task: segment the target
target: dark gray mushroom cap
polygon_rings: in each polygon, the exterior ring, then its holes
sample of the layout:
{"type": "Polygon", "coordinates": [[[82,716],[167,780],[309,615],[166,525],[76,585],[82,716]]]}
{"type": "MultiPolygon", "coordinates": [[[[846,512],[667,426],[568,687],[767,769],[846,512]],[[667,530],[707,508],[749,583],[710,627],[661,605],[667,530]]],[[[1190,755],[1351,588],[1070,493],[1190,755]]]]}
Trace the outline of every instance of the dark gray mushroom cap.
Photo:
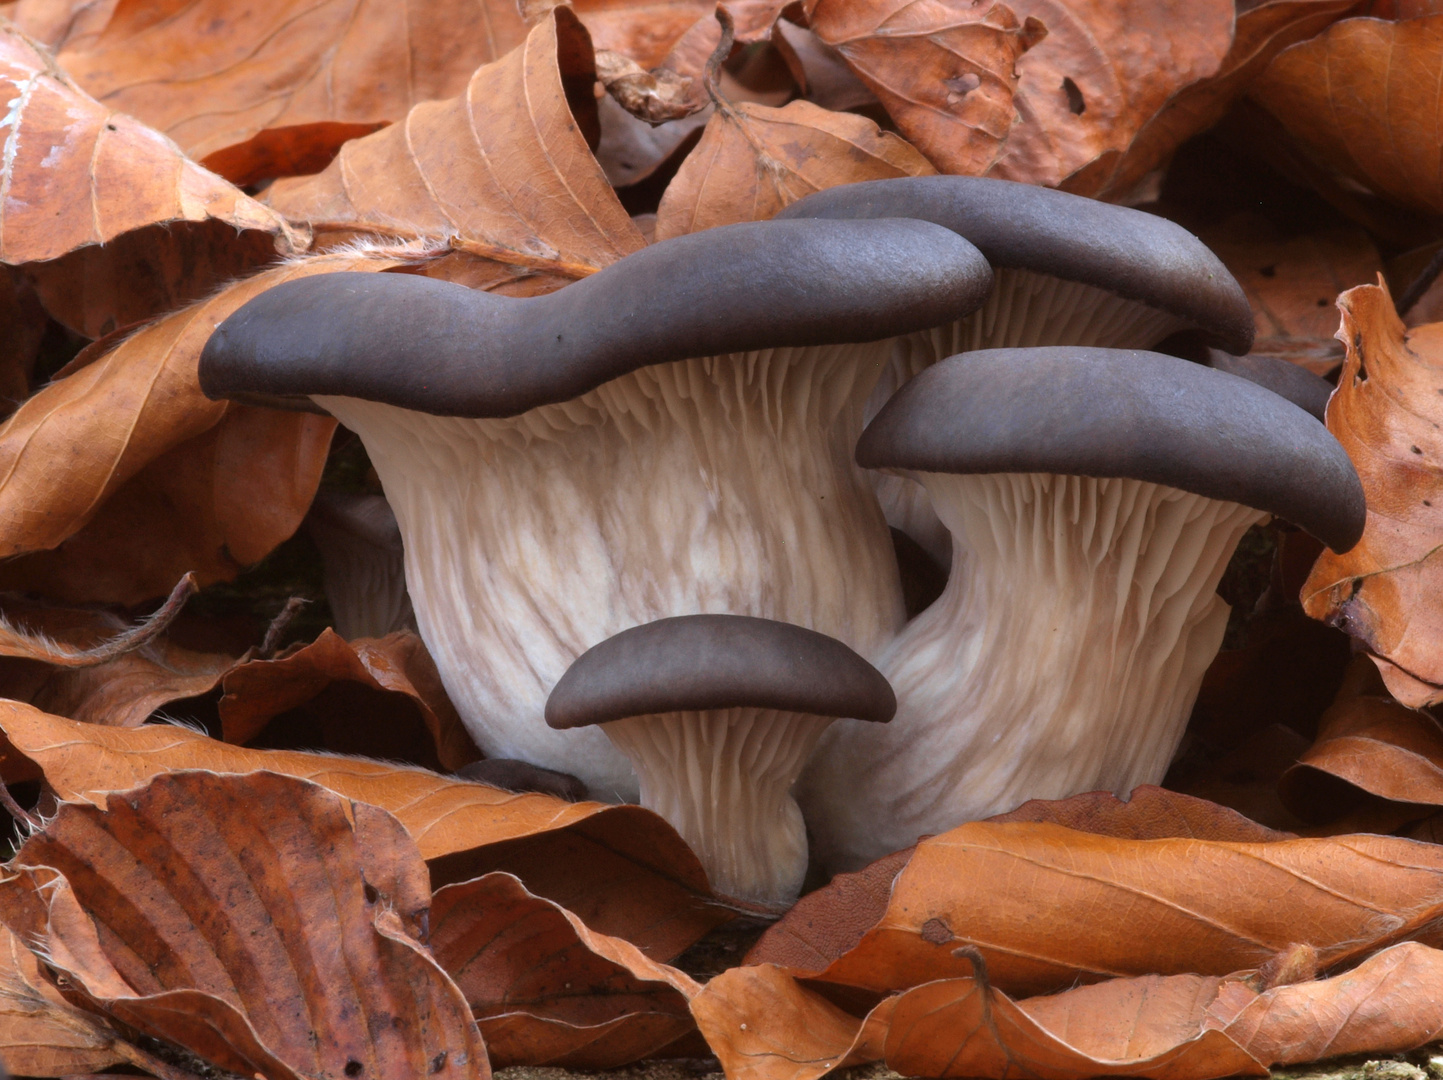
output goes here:
{"type": "Polygon", "coordinates": [[[1341,553],[1361,538],[1366,514],[1362,485],[1344,449],[1324,426],[1288,400],[1245,379],[1170,356],[1143,351],[1050,347],[985,350],[960,354],[933,366],[906,383],[885,405],[860,438],[855,458],[863,467],[960,474],[1035,473],[1138,479],[1252,507],[1291,521],[1341,553]]]}
{"type": "Polygon", "coordinates": [[[1315,417],[1320,422],[1325,420],[1326,408],[1334,388],[1327,380],[1298,365],[1276,356],[1260,355],[1235,356],[1217,349],[1208,349],[1207,366],[1241,377],[1264,387],[1286,398],[1315,417]]]}
{"type": "Polygon", "coordinates": [[[787,623],[746,616],[712,614],[665,618],[620,632],[588,650],[573,663],[551,691],[544,718],[552,728],[567,729],[657,713],[750,707],[881,722],[890,721],[896,709],[896,698],[884,675],[845,644],[821,633],[787,623]]]}
{"type": "Polygon", "coordinates": [[[757,222],[717,228],[655,244],[557,292],[534,298],[504,298],[416,275],[350,272],[314,276],[276,286],[242,306],[216,329],[200,356],[200,386],[211,397],[259,395],[336,395],[382,402],[437,415],[503,417],[574,398],[642,366],[745,350],[880,340],[945,323],[977,309],[992,287],[992,271],[975,247],[946,229],[918,220],[757,222]]]}
{"type": "Polygon", "coordinates": [[[1245,293],[1215,254],[1194,235],[1165,219],[1144,212],[1041,187],[1004,180],[958,176],[931,176],[869,181],[822,190],[786,207],[778,219],[818,218],[855,219],[909,217],[930,221],[955,231],[975,244],[995,267],[1024,269],[1087,284],[1174,314],[1208,335],[1211,343],[1238,355],[1250,351],[1255,326],[1245,293]]]}

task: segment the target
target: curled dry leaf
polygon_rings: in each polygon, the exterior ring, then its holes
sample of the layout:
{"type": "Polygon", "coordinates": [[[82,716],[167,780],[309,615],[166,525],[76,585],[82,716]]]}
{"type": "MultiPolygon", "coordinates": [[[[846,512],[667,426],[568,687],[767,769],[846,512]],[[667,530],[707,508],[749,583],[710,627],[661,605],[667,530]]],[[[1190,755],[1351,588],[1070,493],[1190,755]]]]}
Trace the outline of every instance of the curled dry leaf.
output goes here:
{"type": "Polygon", "coordinates": [[[528,1064],[591,1069],[613,1068],[636,1061],[667,1046],[694,1029],[687,1002],[701,987],[682,972],[647,958],[631,943],[592,931],[569,910],[531,893],[514,875],[493,872],[475,880],[443,887],[433,896],[429,941],[434,957],[459,985],[480,1025],[494,1065],[528,1064]]]}
{"type": "Polygon", "coordinates": [[[1234,1075],[1266,1075],[1267,1070],[1222,1031],[1203,1031],[1196,1003],[1214,997],[1219,980],[1193,976],[1113,981],[1048,998],[1018,1003],[980,979],[960,978],[927,983],[886,1000],[860,1022],[799,985],[783,969],[769,966],[732,969],[713,979],[692,1002],[698,1024],[729,1075],[737,1080],[813,1080],[841,1067],[880,1060],[903,1075],[935,1077],[1031,1077],[1040,1080],[1081,1080],[1098,1075],[1150,1077],[1166,1080],[1201,1080],[1234,1075]],[[1044,1005],[1037,1016],[1027,1007],[1037,1002],[1044,1005]]]}
{"type": "Polygon", "coordinates": [[[255,230],[275,237],[282,251],[301,247],[281,218],[230,184],[186,159],[175,145],[154,130],[99,103],[76,87],[38,48],[13,29],[0,29],[0,92],[8,106],[0,125],[6,150],[0,176],[5,201],[0,218],[0,261],[13,264],[52,259],[86,245],[103,244],[132,230],[174,222],[222,221],[236,230],[255,230]]]}
{"type": "Polygon", "coordinates": [[[904,135],[944,173],[979,174],[991,167],[1013,124],[1016,111],[1014,69],[1023,54],[1048,32],[1035,18],[1020,22],[1012,6],[995,1],[947,0],[927,5],[898,0],[812,0],[805,6],[811,30],[826,44],[838,50],[861,80],[877,95],[904,135]]]}
{"type": "Polygon", "coordinates": [[[578,121],[594,123],[594,67],[589,40],[568,9],[557,9],[531,31],[522,45],[500,60],[477,70],[460,96],[418,105],[393,127],[347,144],[327,169],[313,177],[278,182],[266,193],[271,206],[291,219],[309,221],[320,232],[380,232],[459,238],[468,250],[514,265],[583,276],[643,247],[643,241],[594,158],[578,121]],[[584,113],[575,117],[566,90],[573,83],[586,89],[574,105],[584,113]]]}
{"type": "Polygon", "coordinates": [[[1408,331],[1399,319],[1385,285],[1353,288],[1338,298],[1346,356],[1339,383],[1328,408],[1327,425],[1348,452],[1362,480],[1369,513],[1361,542],[1343,555],[1324,550],[1302,590],[1303,607],[1309,615],[1344,630],[1364,646],[1377,663],[1390,693],[1406,705],[1418,707],[1443,700],[1443,614],[1435,601],[1443,571],[1443,479],[1443,440],[1438,433],[1443,410],[1443,324],[1428,324],[1408,331]]]}
{"type": "Polygon", "coordinates": [[[1352,18],[1336,23],[1321,34],[1281,52],[1251,88],[1251,96],[1270,110],[1315,157],[1379,194],[1433,215],[1443,211],[1443,169],[1436,150],[1443,137],[1440,103],[1443,99],[1443,14],[1395,22],[1373,18],[1352,18]]]}
{"type": "Polygon", "coordinates": [[[270,660],[252,659],[241,662],[225,674],[219,710],[226,742],[249,743],[274,717],[312,701],[334,685],[339,693],[316,717],[324,739],[318,744],[337,752],[360,753],[379,758],[404,758],[417,733],[407,729],[419,725],[421,739],[432,749],[431,761],[451,772],[480,757],[446,694],[433,660],[416,634],[405,630],[380,639],[359,639],[349,643],[328,628],[315,641],[270,660]]]}
{"type": "Polygon", "coordinates": [[[1247,214],[1229,219],[1216,229],[1208,230],[1203,238],[1224,262],[1247,294],[1255,318],[1256,338],[1252,353],[1278,356],[1325,376],[1343,360],[1343,347],[1337,339],[1336,297],[1347,289],[1375,282],[1383,269],[1382,260],[1369,235],[1359,227],[1340,227],[1322,232],[1286,238],[1275,237],[1266,222],[1247,214]]]}
{"type": "Polygon", "coordinates": [[[119,1051],[117,1035],[99,1018],[68,1003],[40,972],[36,957],[9,928],[0,927],[0,1054],[10,1072],[26,1076],[58,1076],[99,1071],[127,1060],[127,1054],[119,1051]]]}
{"type": "Polygon", "coordinates": [[[63,876],[47,888],[48,926],[42,943],[50,962],[92,1006],[134,1027],[187,1049],[232,1071],[270,1076],[490,1077],[485,1047],[459,991],[406,926],[430,903],[426,867],[400,823],[383,809],[348,801],[315,784],[270,773],[224,776],[206,772],[179,772],[158,777],[141,790],[113,794],[106,807],[66,804],[16,854],[14,866],[54,870],[63,876]]]}
{"type": "MultiPolygon", "coordinates": [[[[1136,788],[1125,802],[1109,792],[1090,792],[1059,801],[1031,800],[1012,812],[989,819],[993,822],[1048,822],[1080,832],[1136,840],[1180,838],[1221,841],[1266,842],[1290,837],[1251,821],[1235,811],[1199,798],[1148,785],[1136,788]]],[[[761,937],[745,959],[748,964],[776,964],[804,971],[819,971],[855,947],[886,913],[896,878],[911,858],[915,847],[883,857],[857,872],[836,875],[827,885],[806,895],[761,937]]]]}
{"type": "Polygon", "coordinates": [[[231,746],[180,727],[150,725],[130,730],[79,724],[16,702],[0,702],[0,728],[8,738],[7,757],[16,752],[38,764],[59,799],[106,805],[106,792],[129,789],[171,769],[202,769],[230,773],[262,769],[312,781],[349,798],[394,812],[415,839],[438,884],[501,870],[516,874],[534,892],[567,908],[596,930],[631,941],[654,959],[667,960],[736,913],[713,902],[701,865],[686,844],[660,817],[639,807],[570,802],[538,793],[516,794],[415,769],[355,758],[231,746]]]}
{"type": "Polygon", "coordinates": [[[805,101],[795,101],[779,109],[746,103],[734,105],[721,101],[698,142],[666,189],[658,209],[655,236],[659,240],[722,225],[769,219],[792,202],[823,188],[868,180],[932,174],[936,171],[914,148],[862,116],[829,111],[805,101]]]}
{"type": "MultiPolygon", "coordinates": [[[[1183,86],[1157,111],[1145,119],[1125,150],[1108,150],[1067,179],[1067,190],[1096,197],[1119,198],[1133,192],[1150,171],[1166,164],[1170,154],[1191,137],[1213,126],[1282,49],[1316,35],[1355,5],[1346,0],[1267,0],[1238,7],[1231,44],[1215,73],[1183,86]]],[[[1051,26],[1050,9],[1041,16],[1051,26]]],[[[1149,108],[1155,99],[1147,95],[1149,108]]]]}
{"type": "Polygon", "coordinates": [[[1106,154],[1124,152],[1147,123],[1184,88],[1219,73],[1233,38],[1234,3],[1230,0],[1087,0],[1063,4],[1050,0],[1008,0],[1020,18],[1038,18],[1046,25],[1047,37],[1018,60],[1014,106],[1020,120],[1014,123],[989,172],[993,176],[1055,186],[1106,154]]]}
{"type": "Polygon", "coordinates": [[[516,3],[505,0],[448,0],[381,4],[364,0],[269,0],[240,9],[225,0],[201,0],[160,17],[148,0],[120,0],[102,31],[62,50],[59,61],[81,86],[110,107],[138,117],[177,141],[192,158],[237,183],[314,172],[324,167],[342,143],[401,117],[415,104],[459,93],[475,68],[497,58],[521,42],[526,31],[516,3]]]}
{"type": "MultiPolygon", "coordinates": [[[[1443,913],[1443,852],[1425,844],[1385,836],[1355,836],[1256,843],[1169,839],[1141,841],[1082,834],[1050,824],[974,822],[921,842],[893,884],[885,912],[851,949],[822,968],[801,969],[823,981],[880,993],[970,973],[970,961],[955,954],[961,947],[980,949],[996,986],[1009,992],[1044,993],[1072,983],[1129,974],[1189,972],[1218,975],[1262,964],[1272,953],[1296,941],[1316,948],[1321,966],[1330,966],[1407,937],[1443,913]]],[[[769,959],[764,939],[749,959],[769,959]]]]}

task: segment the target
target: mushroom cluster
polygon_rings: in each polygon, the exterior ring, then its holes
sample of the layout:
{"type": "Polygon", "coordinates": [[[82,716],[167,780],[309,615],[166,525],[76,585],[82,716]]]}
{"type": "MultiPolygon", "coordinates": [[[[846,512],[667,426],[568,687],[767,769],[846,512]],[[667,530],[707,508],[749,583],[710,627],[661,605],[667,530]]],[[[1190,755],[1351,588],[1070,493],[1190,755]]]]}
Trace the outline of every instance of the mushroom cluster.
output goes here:
{"type": "Polygon", "coordinates": [[[518,300],[412,275],[338,273],[290,281],[250,301],[216,329],[200,360],[205,392],[245,400],[307,397],[361,436],[396,516],[414,617],[464,721],[486,756],[574,775],[599,799],[638,800],[665,816],[694,846],[719,890],[766,905],[794,899],[808,864],[807,833],[834,870],[1024,799],[1157,780],[1168,763],[1227,614],[1213,588],[1244,529],[1276,513],[1343,549],[1361,532],[1361,488],[1344,453],[1314,418],[1272,390],[1221,369],[1141,350],[1180,330],[1233,354],[1247,353],[1252,318],[1237,283],[1196,237],[1144,213],[1002,181],[935,177],[833,188],[795,204],[774,221],[728,226],[658,243],[556,293],[518,300]],[[888,519],[953,565],[943,598],[908,623],[888,519]]]}

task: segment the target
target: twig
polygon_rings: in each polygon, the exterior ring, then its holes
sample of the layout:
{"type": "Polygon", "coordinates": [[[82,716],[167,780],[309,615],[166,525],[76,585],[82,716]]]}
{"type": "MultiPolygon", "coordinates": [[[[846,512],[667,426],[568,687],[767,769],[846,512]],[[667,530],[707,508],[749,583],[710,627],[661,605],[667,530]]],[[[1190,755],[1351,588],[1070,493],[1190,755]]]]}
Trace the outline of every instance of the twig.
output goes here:
{"type": "Polygon", "coordinates": [[[187,573],[177,584],[161,607],[143,621],[92,648],[80,649],[53,641],[43,636],[32,636],[0,619],[0,654],[35,659],[63,668],[81,668],[103,664],[144,646],[165,631],[198,589],[194,573],[187,573]]]}
{"type": "Polygon", "coordinates": [[[705,89],[713,102],[718,109],[725,112],[731,111],[731,105],[720,92],[720,75],[723,64],[730,55],[735,41],[735,31],[733,18],[725,6],[718,4],[716,11],[716,18],[721,27],[721,37],[717,47],[707,61],[703,76],[705,89]]]}
{"type": "Polygon", "coordinates": [[[295,616],[309,601],[303,597],[291,596],[281,610],[273,619],[268,627],[259,651],[261,658],[268,659],[275,653],[282,635],[295,616]]]}
{"type": "Polygon", "coordinates": [[[41,821],[34,815],[19,805],[2,779],[0,779],[0,806],[17,821],[23,822],[35,830],[39,830],[42,825],[41,821]]]}

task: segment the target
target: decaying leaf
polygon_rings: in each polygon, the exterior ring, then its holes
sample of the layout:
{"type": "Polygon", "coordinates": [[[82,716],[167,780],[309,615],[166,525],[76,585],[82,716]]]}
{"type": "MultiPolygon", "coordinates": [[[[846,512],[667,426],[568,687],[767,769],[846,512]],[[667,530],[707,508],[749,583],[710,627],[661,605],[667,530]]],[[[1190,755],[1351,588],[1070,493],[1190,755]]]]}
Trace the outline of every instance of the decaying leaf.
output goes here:
{"type": "Polygon", "coordinates": [[[1303,589],[1306,613],[1348,632],[1375,658],[1390,693],[1406,705],[1417,707],[1443,700],[1443,610],[1436,602],[1443,561],[1443,481],[1439,481],[1443,450],[1437,419],[1443,411],[1443,324],[1429,324],[1407,331],[1398,317],[1385,285],[1353,288],[1338,298],[1346,356],[1338,387],[1328,407],[1328,426],[1348,452],[1362,480],[1369,512],[1361,541],[1344,555],[1323,551],[1303,589]]]}
{"type": "Polygon", "coordinates": [[[313,177],[277,182],[267,193],[268,204],[291,219],[308,221],[321,233],[380,232],[458,238],[470,250],[516,266],[558,269],[578,276],[600,268],[643,246],[643,241],[592,154],[583,130],[595,122],[594,65],[587,36],[568,9],[557,9],[531,31],[524,44],[496,62],[477,70],[461,96],[418,105],[393,127],[347,144],[327,169],[313,177]],[[567,89],[584,86],[585,96],[568,101],[567,89]]]}
{"type": "Polygon", "coordinates": [[[648,1056],[693,1030],[687,1001],[701,988],[682,972],[647,958],[632,943],[594,932],[568,910],[529,892],[513,874],[495,873],[437,890],[432,904],[430,945],[435,958],[459,985],[479,1023],[494,1065],[527,1064],[592,1069],[614,1068],[648,1056]]]}
{"type": "Polygon", "coordinates": [[[328,1075],[490,1077],[485,1047],[458,989],[410,933],[430,901],[425,865],[398,821],[384,810],[346,800],[315,784],[271,773],[225,776],[196,771],[162,775],[143,788],[111,796],[106,807],[67,804],[16,853],[14,866],[48,868],[63,876],[46,888],[48,923],[43,944],[50,962],[92,1006],[152,1035],[180,1045],[232,1071],[286,1077],[328,1075]]]}
{"type": "Polygon", "coordinates": [[[668,186],[657,211],[656,240],[728,224],[770,219],[785,206],[820,189],[859,181],[931,174],[936,171],[914,148],[862,116],[829,111],[805,101],[795,101],[779,109],[746,103],[734,105],[722,101],[708,122],[701,139],[668,186]]]}
{"type": "Polygon", "coordinates": [[[240,663],[225,675],[219,710],[226,742],[249,743],[274,717],[312,701],[334,686],[333,700],[313,711],[324,738],[317,742],[311,727],[301,737],[300,745],[323,745],[336,752],[357,753],[379,758],[402,758],[418,736],[434,749],[432,758],[439,767],[451,772],[480,757],[443,688],[433,660],[416,634],[405,630],[380,639],[359,639],[348,643],[328,628],[316,640],[270,660],[253,659],[240,663]]]}
{"type": "Polygon", "coordinates": [[[732,919],[736,912],[713,901],[701,865],[686,844],[660,817],[639,807],[570,802],[538,793],[515,794],[413,768],[329,755],[236,747],[179,727],[150,725],[130,730],[79,724],[16,702],[0,702],[0,728],[8,738],[9,749],[38,764],[59,799],[106,805],[106,792],[128,789],[170,769],[206,769],[217,772],[246,772],[261,769],[310,780],[354,800],[394,812],[414,837],[438,884],[464,880],[497,870],[515,873],[531,891],[567,908],[597,931],[631,941],[652,959],[669,960],[713,927],[732,919]]]}
{"type": "Polygon", "coordinates": [[[1410,207],[1436,214],[1443,211],[1443,168],[1436,149],[1443,138],[1440,86],[1443,73],[1443,14],[1399,21],[1371,18],[1349,18],[1280,53],[1252,86],[1251,95],[1275,115],[1315,157],[1374,191],[1410,207]]]}
{"type": "Polygon", "coordinates": [[[900,0],[812,0],[805,6],[811,29],[823,42],[839,51],[858,76],[878,96],[904,135],[944,173],[980,174],[992,166],[1013,125],[1016,110],[1014,70],[1021,56],[1048,32],[1036,19],[1019,20],[1011,6],[995,1],[946,0],[926,5],[900,0]]]}
{"type": "Polygon", "coordinates": [[[401,118],[416,103],[457,94],[476,67],[494,60],[521,42],[526,30],[517,5],[507,0],[450,0],[392,3],[363,0],[267,0],[241,8],[222,0],[183,4],[162,16],[148,0],[120,0],[101,32],[69,44],[58,60],[80,85],[111,108],[136,116],[176,140],[192,158],[237,183],[319,171],[344,141],[401,118]]]}
{"type": "Polygon", "coordinates": [[[1265,842],[1286,839],[1291,835],[1267,828],[1226,807],[1202,799],[1152,785],[1143,785],[1133,790],[1124,802],[1110,792],[1090,792],[1062,800],[1031,800],[1011,812],[988,819],[993,822],[1050,822],[1080,832],[1136,840],[1191,838],[1210,841],[1265,842]]]}
{"type": "Polygon", "coordinates": [[[237,230],[254,230],[273,236],[283,252],[301,246],[281,218],[225,181],[186,159],[172,142],[148,127],[99,103],[76,87],[38,48],[12,29],[0,29],[0,92],[8,106],[0,127],[4,134],[4,161],[0,168],[4,200],[0,221],[0,261],[12,264],[52,259],[85,245],[102,244],[132,230],[173,222],[222,221],[237,230]]]}

